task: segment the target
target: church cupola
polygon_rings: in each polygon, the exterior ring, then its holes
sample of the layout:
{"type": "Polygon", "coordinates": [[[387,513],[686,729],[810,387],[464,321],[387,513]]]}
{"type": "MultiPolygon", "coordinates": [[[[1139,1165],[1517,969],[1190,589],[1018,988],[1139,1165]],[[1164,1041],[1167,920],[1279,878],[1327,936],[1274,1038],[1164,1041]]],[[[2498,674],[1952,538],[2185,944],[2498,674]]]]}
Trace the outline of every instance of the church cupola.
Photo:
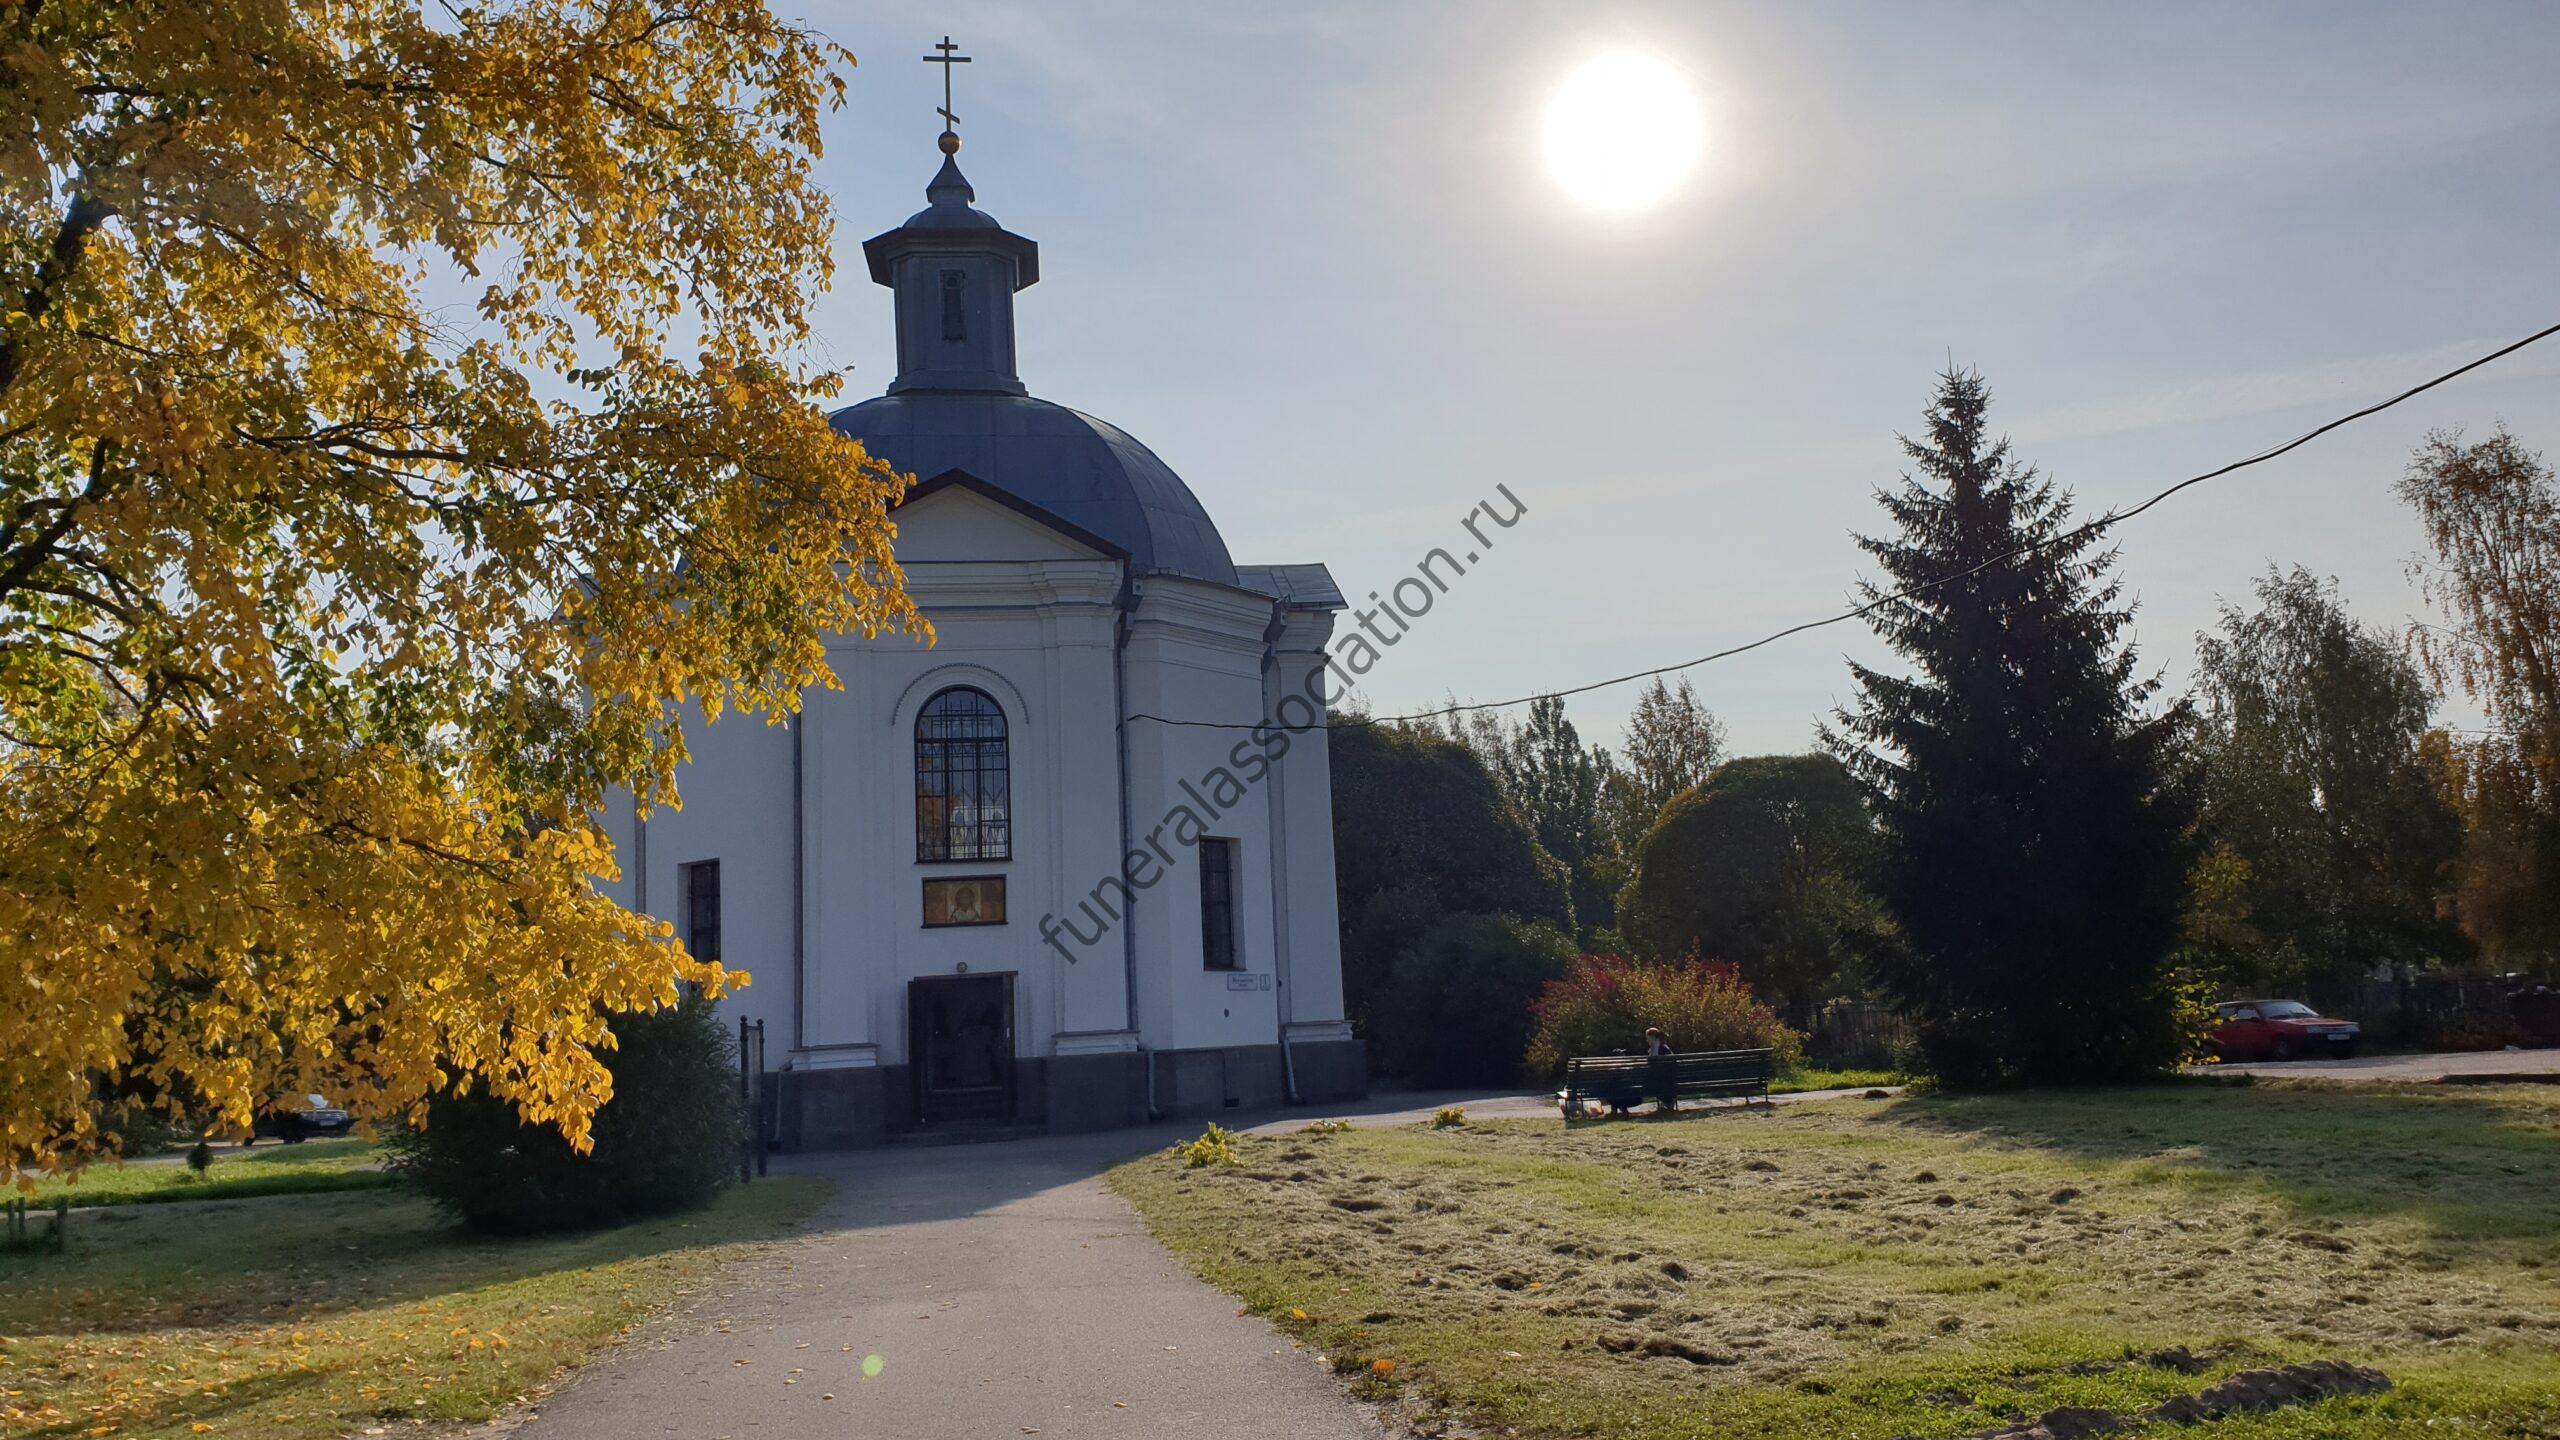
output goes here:
{"type": "Polygon", "coordinates": [[[1007,231],[991,216],[973,207],[974,192],[955,162],[960,138],[947,130],[940,138],[944,162],[927,190],[928,206],[899,226],[864,243],[872,280],[894,290],[898,371],[887,392],[934,391],[1026,394],[1016,361],[1013,295],[1038,280],[1037,243],[1007,231]]]}
{"type": "Polygon", "coordinates": [[[926,486],[956,471],[1064,524],[1125,559],[1131,576],[1174,576],[1236,589],[1240,579],[1222,536],[1190,487],[1141,441],[1104,421],[1029,394],[1017,371],[1013,294],[1038,280],[1038,247],[974,207],[974,193],[955,161],[961,147],[949,94],[950,67],[970,63],[947,38],[924,61],[945,67],[941,169],[927,189],[928,207],[864,244],[871,277],[894,292],[897,366],[886,392],[836,411],[828,418],[837,432],[862,443],[869,453],[926,486]]]}

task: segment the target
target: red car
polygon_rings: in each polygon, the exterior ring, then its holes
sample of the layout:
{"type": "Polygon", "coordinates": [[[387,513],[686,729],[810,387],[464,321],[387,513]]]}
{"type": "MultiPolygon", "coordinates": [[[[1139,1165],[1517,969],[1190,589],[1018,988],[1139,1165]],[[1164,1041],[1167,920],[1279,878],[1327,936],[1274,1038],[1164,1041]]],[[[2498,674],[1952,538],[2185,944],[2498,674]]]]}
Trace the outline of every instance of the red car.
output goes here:
{"type": "Polygon", "coordinates": [[[2216,1006],[2217,1026],[2210,1038],[2214,1053],[2223,1060],[2291,1060],[2308,1057],[2347,1058],[2354,1054],[2361,1030],[2356,1022],[2330,1018],[2297,1001],[2277,999],[2225,1003],[2216,1006]]]}

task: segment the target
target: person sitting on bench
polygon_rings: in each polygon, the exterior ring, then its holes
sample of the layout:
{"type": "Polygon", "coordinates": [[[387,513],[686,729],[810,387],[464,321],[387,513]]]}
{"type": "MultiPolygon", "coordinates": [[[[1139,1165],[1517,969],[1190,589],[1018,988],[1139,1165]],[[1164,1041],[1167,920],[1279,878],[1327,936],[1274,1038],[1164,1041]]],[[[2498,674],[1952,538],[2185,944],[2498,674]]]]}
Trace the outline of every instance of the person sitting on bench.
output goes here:
{"type": "Polygon", "coordinates": [[[1645,1032],[1646,1054],[1653,1063],[1649,1065],[1649,1080],[1654,1099],[1662,1113],[1677,1109],[1677,1071],[1671,1060],[1675,1052],[1665,1032],[1658,1027],[1648,1027],[1645,1032]]]}

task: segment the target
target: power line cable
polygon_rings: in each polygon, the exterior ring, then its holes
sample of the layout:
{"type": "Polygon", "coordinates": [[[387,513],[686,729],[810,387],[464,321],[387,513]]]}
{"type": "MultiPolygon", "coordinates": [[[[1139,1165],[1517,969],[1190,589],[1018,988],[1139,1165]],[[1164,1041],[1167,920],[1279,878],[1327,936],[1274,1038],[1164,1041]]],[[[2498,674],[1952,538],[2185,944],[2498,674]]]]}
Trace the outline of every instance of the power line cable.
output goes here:
{"type": "Polygon", "coordinates": [[[1852,621],[2040,549],[2070,545],[2144,513],[2192,487],[2280,457],[2328,433],[2374,415],[2560,333],[2560,324],[2554,324],[2385,399],[2334,419],[2278,445],[2174,483],[2129,508],[2115,510],[2059,534],[2012,548],[1968,568],[1883,595],[1847,610],[1788,626],[1750,641],[1687,660],[1573,686],[1496,701],[1457,704],[1397,716],[1355,717],[1301,726],[1282,725],[1268,719],[1251,723],[1182,720],[1143,712],[1126,717],[1174,727],[1295,732],[1338,726],[1399,724],[1471,712],[1504,709],[1544,699],[1568,697],[1691,669],[1738,656],[1804,633],[1852,621]]]}

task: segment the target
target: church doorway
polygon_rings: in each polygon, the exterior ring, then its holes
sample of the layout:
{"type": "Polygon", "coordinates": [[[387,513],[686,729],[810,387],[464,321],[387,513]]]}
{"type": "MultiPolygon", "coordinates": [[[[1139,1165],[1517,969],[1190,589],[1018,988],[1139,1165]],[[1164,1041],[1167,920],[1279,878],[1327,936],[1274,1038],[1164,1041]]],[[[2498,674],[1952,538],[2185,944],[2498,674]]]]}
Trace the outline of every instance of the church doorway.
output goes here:
{"type": "Polygon", "coordinates": [[[923,977],[910,982],[909,1005],[910,1060],[918,1123],[970,1120],[1010,1120],[1015,1108],[1012,974],[923,977]]]}

